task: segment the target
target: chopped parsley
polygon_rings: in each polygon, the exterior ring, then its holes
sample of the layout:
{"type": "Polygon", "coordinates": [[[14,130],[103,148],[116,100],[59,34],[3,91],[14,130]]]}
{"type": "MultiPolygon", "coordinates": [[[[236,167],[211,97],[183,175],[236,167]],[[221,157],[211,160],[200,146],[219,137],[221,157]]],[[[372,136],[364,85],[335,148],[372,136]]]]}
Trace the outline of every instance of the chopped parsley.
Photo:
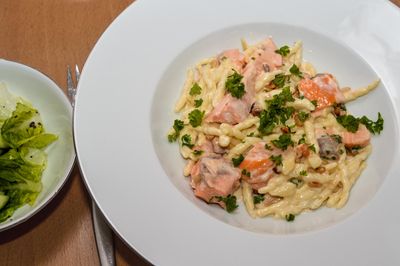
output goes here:
{"type": "Polygon", "coordinates": [[[248,177],[252,176],[251,175],[251,173],[245,169],[243,169],[241,173],[243,174],[241,175],[244,175],[248,177]]]}
{"type": "Polygon", "coordinates": [[[342,115],[344,116],[339,116],[336,118],[337,122],[343,126],[346,130],[353,133],[357,131],[359,126],[359,119],[358,119],[351,115],[342,115]]]}
{"type": "Polygon", "coordinates": [[[253,195],[253,200],[254,204],[258,204],[264,201],[265,197],[264,199],[264,195],[260,194],[257,194],[253,195]]]}
{"type": "Polygon", "coordinates": [[[293,64],[291,68],[289,69],[290,73],[301,78],[303,77],[303,73],[300,70],[296,64],[293,64]]]}
{"type": "Polygon", "coordinates": [[[283,56],[287,56],[290,52],[290,50],[289,46],[285,45],[280,48],[276,50],[275,49],[275,53],[279,54],[283,56]]]}
{"type": "Polygon", "coordinates": [[[360,123],[364,124],[371,133],[376,134],[380,134],[380,133],[383,129],[384,120],[383,119],[379,111],[378,114],[378,118],[376,122],[374,122],[366,117],[367,116],[363,116],[360,120],[360,123]]]}
{"type": "Polygon", "coordinates": [[[234,70],[234,73],[228,76],[225,85],[226,90],[234,97],[240,99],[245,93],[245,89],[244,85],[241,81],[243,77],[243,76],[234,70]]]}
{"type": "Polygon", "coordinates": [[[174,122],[173,129],[176,131],[173,133],[168,135],[168,140],[169,142],[173,142],[176,141],[179,136],[180,132],[184,127],[184,122],[180,120],[176,119],[174,122]]]}
{"type": "Polygon", "coordinates": [[[291,214],[287,214],[286,216],[285,214],[285,218],[287,222],[291,222],[295,220],[295,215],[291,214]]]}
{"type": "Polygon", "coordinates": [[[246,136],[249,137],[254,137],[255,135],[254,131],[253,133],[252,131],[251,133],[246,136]]]}
{"type": "Polygon", "coordinates": [[[315,154],[316,152],[316,150],[314,144],[310,145],[309,146],[308,148],[310,148],[308,149],[314,152],[315,154]]]}
{"type": "Polygon", "coordinates": [[[266,143],[264,147],[265,147],[266,150],[272,150],[273,148],[269,145],[266,143]]]}
{"type": "Polygon", "coordinates": [[[310,101],[316,108],[318,104],[317,100],[314,100],[310,101]]]}
{"type": "Polygon", "coordinates": [[[194,150],[193,153],[195,156],[199,156],[205,152],[201,150],[194,150]]]}
{"type": "Polygon", "coordinates": [[[272,100],[266,100],[267,109],[263,110],[260,114],[260,124],[258,130],[263,135],[271,134],[273,130],[279,123],[284,124],[292,115],[295,111],[293,107],[285,107],[286,102],[293,102],[294,100],[289,87],[285,87],[280,94],[274,96],[272,100]]]}
{"type": "Polygon", "coordinates": [[[301,170],[299,174],[302,176],[307,176],[308,174],[306,170],[302,170],[302,172],[301,170]]]}
{"type": "Polygon", "coordinates": [[[195,106],[197,108],[201,106],[203,102],[203,99],[196,99],[198,100],[194,100],[195,106]]]}
{"type": "Polygon", "coordinates": [[[190,148],[193,148],[194,144],[191,143],[192,139],[191,141],[191,136],[187,134],[186,134],[181,137],[182,145],[182,146],[186,146],[190,148]]]}
{"type": "Polygon", "coordinates": [[[281,155],[277,155],[277,156],[272,155],[268,158],[277,166],[282,165],[282,157],[281,155]]]}
{"type": "Polygon", "coordinates": [[[341,136],[336,134],[333,134],[329,136],[331,137],[337,141],[337,143],[340,143],[338,144],[342,143],[342,137],[341,136]]]}
{"type": "Polygon", "coordinates": [[[302,122],[304,122],[309,118],[310,114],[302,111],[298,113],[298,119],[302,122]]]}
{"type": "Polygon", "coordinates": [[[303,144],[307,141],[305,141],[305,136],[306,136],[304,133],[300,139],[299,138],[298,145],[303,144]]]}
{"type": "Polygon", "coordinates": [[[205,111],[202,112],[198,109],[194,109],[194,110],[190,112],[188,116],[189,118],[189,123],[194,127],[200,126],[202,122],[203,117],[205,113],[205,111]]]}
{"type": "Polygon", "coordinates": [[[232,162],[235,167],[238,167],[244,159],[244,157],[241,153],[237,158],[232,158],[232,162]]]}
{"type": "Polygon", "coordinates": [[[289,80],[289,76],[287,76],[283,74],[277,74],[273,80],[272,79],[272,83],[278,88],[280,88],[284,87],[285,83],[289,80]]]}
{"type": "Polygon", "coordinates": [[[214,197],[219,201],[225,202],[226,210],[228,213],[232,213],[238,206],[236,203],[236,196],[232,195],[228,195],[227,197],[220,196],[214,197]]]}
{"type": "Polygon", "coordinates": [[[296,185],[296,187],[298,187],[304,182],[300,179],[295,177],[291,178],[290,177],[289,182],[290,182],[296,185]]]}
{"type": "Polygon", "coordinates": [[[192,96],[201,94],[202,88],[197,84],[199,83],[194,83],[194,84],[191,88],[189,94],[192,96]]]}
{"type": "Polygon", "coordinates": [[[278,139],[274,140],[272,140],[272,143],[278,148],[283,149],[281,150],[285,150],[289,147],[287,146],[293,146],[294,144],[292,140],[291,139],[291,135],[289,134],[281,134],[278,139]]]}
{"type": "Polygon", "coordinates": [[[357,131],[360,123],[365,125],[370,132],[374,134],[379,134],[383,129],[384,120],[379,111],[378,113],[378,118],[376,122],[375,122],[364,116],[360,118],[357,118],[351,115],[347,115],[339,116],[336,118],[338,123],[340,124],[350,132],[354,132],[353,133],[357,131]]]}

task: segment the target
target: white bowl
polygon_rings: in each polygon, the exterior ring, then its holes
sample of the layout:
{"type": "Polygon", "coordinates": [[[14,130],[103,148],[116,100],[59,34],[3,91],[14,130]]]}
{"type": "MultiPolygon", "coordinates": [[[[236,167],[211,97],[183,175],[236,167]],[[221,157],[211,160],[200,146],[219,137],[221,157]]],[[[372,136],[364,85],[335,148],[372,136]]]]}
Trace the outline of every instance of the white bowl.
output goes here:
{"type": "Polygon", "coordinates": [[[58,135],[58,140],[46,149],[48,156],[48,164],[42,176],[42,181],[43,187],[33,206],[25,205],[15,211],[12,217],[0,224],[0,231],[8,229],[27,220],[50,202],[61,189],[63,185],[66,181],[75,162],[75,153],[72,134],[72,108],[66,96],[58,86],[48,77],[36,70],[24,65],[18,63],[0,59],[0,81],[4,82],[10,92],[27,100],[40,112],[46,131],[58,135]]]}

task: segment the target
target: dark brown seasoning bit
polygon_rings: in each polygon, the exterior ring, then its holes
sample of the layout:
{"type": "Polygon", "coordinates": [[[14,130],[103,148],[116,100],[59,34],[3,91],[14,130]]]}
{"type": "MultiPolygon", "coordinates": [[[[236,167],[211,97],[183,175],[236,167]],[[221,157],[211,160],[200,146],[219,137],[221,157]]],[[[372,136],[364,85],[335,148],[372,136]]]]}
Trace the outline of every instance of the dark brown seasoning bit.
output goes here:
{"type": "Polygon", "coordinates": [[[283,127],[280,128],[280,129],[282,133],[289,133],[290,131],[289,127],[287,126],[283,127]]]}
{"type": "Polygon", "coordinates": [[[310,154],[310,149],[309,151],[308,145],[303,143],[303,144],[298,145],[296,148],[296,161],[297,159],[299,163],[302,158],[307,158],[310,154]]]}
{"type": "Polygon", "coordinates": [[[341,183],[340,181],[334,189],[333,188],[333,193],[335,193],[342,189],[343,187],[342,181],[341,183]]]}
{"type": "Polygon", "coordinates": [[[270,68],[268,64],[265,63],[263,64],[262,65],[264,72],[269,72],[270,70],[270,68]]]}
{"type": "Polygon", "coordinates": [[[250,109],[250,113],[254,116],[259,116],[260,112],[261,114],[262,109],[255,103],[253,103],[250,109]]]}
{"type": "Polygon", "coordinates": [[[325,172],[326,170],[326,168],[321,166],[321,167],[316,168],[315,171],[316,172],[321,174],[325,172]]]}
{"type": "Polygon", "coordinates": [[[319,182],[317,181],[312,181],[307,183],[309,187],[314,188],[319,188],[323,185],[319,182]]]}
{"type": "Polygon", "coordinates": [[[293,94],[292,93],[293,97],[298,98],[300,97],[300,94],[298,89],[296,88],[293,94]]]}
{"type": "Polygon", "coordinates": [[[342,103],[335,103],[333,107],[333,112],[335,116],[342,116],[347,114],[347,110],[344,104],[342,103]]]}

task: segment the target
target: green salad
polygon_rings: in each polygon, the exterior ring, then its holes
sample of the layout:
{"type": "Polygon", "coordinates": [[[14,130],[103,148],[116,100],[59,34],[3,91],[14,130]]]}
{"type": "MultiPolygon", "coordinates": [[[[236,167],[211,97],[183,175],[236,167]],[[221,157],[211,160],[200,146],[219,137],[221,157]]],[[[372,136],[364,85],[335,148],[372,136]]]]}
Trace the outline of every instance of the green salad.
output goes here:
{"type": "Polygon", "coordinates": [[[58,138],[57,135],[46,133],[44,126],[39,113],[31,104],[23,99],[12,94],[8,91],[4,83],[0,82],[0,187],[0,222],[7,220],[20,207],[26,204],[33,205],[42,188],[41,178],[47,164],[47,155],[44,149],[58,138]]]}

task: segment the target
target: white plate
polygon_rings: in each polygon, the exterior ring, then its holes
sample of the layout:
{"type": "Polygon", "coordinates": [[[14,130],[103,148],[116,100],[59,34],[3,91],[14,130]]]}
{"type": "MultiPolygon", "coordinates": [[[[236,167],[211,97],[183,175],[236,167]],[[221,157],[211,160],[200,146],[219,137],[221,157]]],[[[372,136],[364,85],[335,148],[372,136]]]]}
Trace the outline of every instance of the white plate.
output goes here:
{"type": "Polygon", "coordinates": [[[47,166],[42,176],[42,180],[43,188],[33,206],[25,205],[17,210],[8,220],[0,224],[0,231],[10,228],[26,220],[35,214],[54,198],[61,189],[67,179],[75,161],[75,153],[72,135],[72,108],[67,98],[59,87],[50,79],[42,73],[27,66],[14,62],[4,60],[0,60],[0,81],[4,82],[11,93],[15,95],[20,96],[28,101],[40,112],[46,131],[58,135],[58,140],[46,149],[48,156],[47,166]]]}
{"type": "Polygon", "coordinates": [[[247,265],[251,263],[267,263],[273,265],[321,265],[372,265],[400,263],[400,250],[397,244],[400,234],[398,223],[400,217],[399,168],[399,97],[400,79],[396,73],[400,60],[400,31],[391,25],[400,25],[400,13],[390,2],[382,1],[205,1],[156,1],[146,0],[135,3],[118,18],[100,39],[85,65],[78,90],[74,123],[77,152],[84,179],[91,194],[116,232],[133,248],[152,263],[158,265],[247,265]],[[171,110],[181,90],[187,68],[203,58],[217,53],[224,49],[240,46],[240,38],[244,37],[251,42],[260,40],[270,34],[279,45],[289,44],[299,39],[304,41],[305,58],[315,64],[318,70],[333,72],[342,85],[356,87],[365,85],[378,76],[383,80],[381,86],[368,96],[349,106],[353,114],[374,117],[379,110],[385,118],[385,131],[373,140],[374,151],[368,161],[368,166],[353,189],[348,204],[341,210],[323,209],[297,217],[293,224],[268,218],[253,220],[247,216],[242,205],[237,214],[229,215],[217,207],[208,205],[195,198],[182,174],[183,161],[179,156],[177,146],[167,143],[165,135],[175,116],[171,110]]]}

